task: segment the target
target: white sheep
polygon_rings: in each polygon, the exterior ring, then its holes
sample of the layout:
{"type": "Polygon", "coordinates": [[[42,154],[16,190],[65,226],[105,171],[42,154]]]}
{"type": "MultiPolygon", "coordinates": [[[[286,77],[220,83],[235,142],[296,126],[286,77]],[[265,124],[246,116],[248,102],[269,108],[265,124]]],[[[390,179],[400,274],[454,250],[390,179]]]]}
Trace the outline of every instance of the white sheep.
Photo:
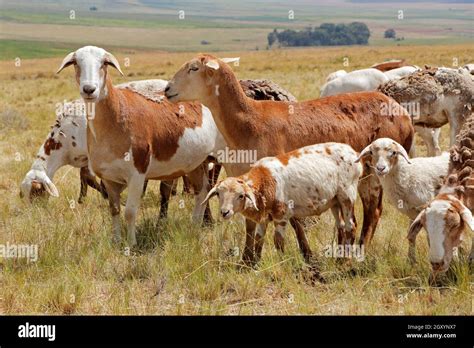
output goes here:
{"type": "Polygon", "coordinates": [[[335,79],[342,76],[346,75],[348,73],[344,70],[339,70],[335,72],[329,74],[326,79],[326,83],[335,79]]]}
{"type": "Polygon", "coordinates": [[[366,147],[360,154],[358,161],[364,158],[364,162],[373,168],[382,185],[384,192],[387,193],[389,201],[400,211],[411,219],[415,219],[419,213],[437,194],[448,172],[449,162],[449,154],[444,152],[441,156],[433,157],[422,157],[409,159],[407,153],[403,147],[395,141],[389,138],[379,138],[366,147]]]}
{"type": "Polygon", "coordinates": [[[367,69],[355,70],[326,83],[321,89],[320,97],[325,97],[340,94],[354,92],[375,90],[383,83],[388,81],[390,79],[382,72],[373,68],[369,68],[367,69]]]}
{"type": "MultiPolygon", "coordinates": [[[[337,143],[323,143],[304,147],[275,157],[265,157],[256,162],[249,172],[238,177],[229,177],[217,184],[208,194],[203,204],[213,196],[218,194],[221,214],[224,219],[230,219],[236,212],[255,222],[266,225],[271,220],[275,226],[275,246],[283,252],[284,232],[288,221],[293,217],[299,218],[321,214],[330,208],[336,220],[339,244],[351,245],[355,238],[355,223],[353,210],[358,188],[358,180],[362,172],[362,166],[356,162],[357,154],[349,145],[337,143]]],[[[306,260],[310,260],[311,252],[303,231],[297,231],[297,237],[302,252],[306,260]]],[[[264,236],[265,227],[257,233],[255,245],[256,258],[260,259],[264,236]]]]}
{"type": "Polygon", "coordinates": [[[414,72],[422,70],[417,66],[405,66],[387,71],[383,73],[389,78],[387,79],[391,80],[399,79],[414,72]]]}

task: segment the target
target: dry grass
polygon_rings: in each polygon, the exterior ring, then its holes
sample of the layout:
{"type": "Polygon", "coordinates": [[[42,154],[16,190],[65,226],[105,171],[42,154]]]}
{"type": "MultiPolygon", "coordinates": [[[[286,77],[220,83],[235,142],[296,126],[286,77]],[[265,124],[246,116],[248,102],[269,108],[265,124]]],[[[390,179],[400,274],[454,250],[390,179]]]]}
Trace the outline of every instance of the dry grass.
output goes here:
{"type": "MultiPolygon", "coordinates": [[[[201,228],[190,223],[192,198],[180,195],[172,199],[169,220],[158,222],[158,182],[150,183],[138,217],[139,247],[130,254],[110,244],[111,224],[107,203],[95,192],[90,193],[84,204],[71,207],[70,201],[76,199],[79,191],[78,171],[63,167],[54,178],[62,196],[32,206],[20,200],[18,186],[29,167],[54,118],[55,102],[78,97],[71,71],[64,71],[59,77],[53,74],[62,59],[25,60],[17,69],[12,62],[0,62],[0,115],[13,112],[26,118],[19,127],[6,127],[0,134],[0,243],[39,244],[39,260],[30,264],[23,259],[0,259],[0,313],[109,314],[472,314],[472,276],[466,263],[458,261],[439,287],[431,287],[428,280],[430,269],[427,259],[427,242],[421,237],[418,249],[420,262],[415,268],[410,267],[406,260],[408,219],[387,204],[374,240],[364,262],[341,263],[323,256],[323,248],[334,240],[332,214],[323,214],[307,232],[328,283],[311,285],[291,229],[287,233],[287,252],[279,256],[272,247],[273,230],[269,229],[262,263],[254,270],[238,269],[239,258],[228,251],[243,245],[244,236],[242,220],[237,218],[233,223],[218,222],[213,228],[201,228]],[[179,200],[184,200],[186,206],[180,209],[179,200]]],[[[471,45],[383,48],[366,47],[249,52],[229,52],[226,56],[241,55],[241,64],[235,71],[242,78],[269,78],[285,87],[300,99],[317,97],[325,76],[330,72],[343,68],[341,59],[348,55],[351,69],[357,69],[388,58],[406,58],[413,64],[451,65],[454,57],[462,64],[467,63],[474,55],[471,45]]],[[[119,78],[113,73],[115,83],[148,78],[169,78],[192,53],[157,53],[135,54],[118,54],[121,63],[126,56],[130,58],[131,66],[124,67],[127,77],[119,78]]],[[[442,148],[447,149],[447,132],[443,129],[442,148]]],[[[357,216],[361,223],[361,209],[358,203],[357,216]]],[[[8,124],[14,124],[7,115],[8,124]]]]}

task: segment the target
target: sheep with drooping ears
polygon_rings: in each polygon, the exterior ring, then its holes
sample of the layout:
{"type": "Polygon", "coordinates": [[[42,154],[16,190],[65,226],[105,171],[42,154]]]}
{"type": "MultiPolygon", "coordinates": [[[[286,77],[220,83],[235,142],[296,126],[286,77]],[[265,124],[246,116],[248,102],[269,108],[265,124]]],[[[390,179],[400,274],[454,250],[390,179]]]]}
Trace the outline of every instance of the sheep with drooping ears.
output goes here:
{"type": "MultiPolygon", "coordinates": [[[[474,210],[474,116],[471,116],[464,124],[457,138],[456,144],[451,148],[448,175],[439,193],[428,205],[425,209],[421,211],[411,225],[408,232],[409,248],[409,259],[415,263],[415,246],[418,233],[423,227],[428,233],[429,245],[430,249],[429,254],[430,260],[434,274],[442,273],[447,271],[453,257],[453,249],[461,244],[463,234],[467,229],[474,233],[474,220],[473,216],[474,210]]],[[[469,261],[474,262],[474,243],[472,243],[469,261]]]]}
{"type": "Polygon", "coordinates": [[[390,203],[394,205],[401,212],[413,220],[431,199],[433,199],[439,191],[446,176],[448,171],[449,161],[449,153],[444,153],[443,155],[434,157],[421,157],[409,159],[408,155],[404,148],[394,140],[387,138],[379,138],[373,142],[362,151],[359,156],[358,161],[363,160],[371,166],[379,179],[390,203]]]}
{"type": "MultiPolygon", "coordinates": [[[[284,249],[284,233],[289,219],[293,217],[301,218],[320,214],[331,209],[336,221],[339,245],[350,245],[354,243],[356,224],[354,214],[354,206],[357,195],[358,180],[362,173],[362,165],[356,162],[358,155],[349,145],[337,143],[324,143],[305,147],[274,157],[265,157],[256,162],[248,172],[238,177],[229,177],[219,183],[208,193],[205,202],[215,195],[218,196],[221,215],[225,219],[229,219],[235,214],[240,213],[256,223],[266,224],[272,220],[275,226],[275,245],[280,252],[284,249]]],[[[309,261],[312,254],[303,230],[296,229],[298,241],[305,260],[309,261]]],[[[255,237],[255,251],[257,260],[261,257],[265,229],[255,237]]]]}

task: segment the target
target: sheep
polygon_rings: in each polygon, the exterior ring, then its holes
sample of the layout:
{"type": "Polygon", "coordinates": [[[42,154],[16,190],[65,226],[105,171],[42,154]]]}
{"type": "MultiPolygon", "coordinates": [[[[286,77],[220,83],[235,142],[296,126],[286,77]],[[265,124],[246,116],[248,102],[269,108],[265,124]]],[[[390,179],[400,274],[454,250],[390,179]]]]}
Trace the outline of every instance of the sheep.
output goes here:
{"type": "MultiPolygon", "coordinates": [[[[346,142],[359,152],[374,139],[381,137],[390,137],[401,143],[407,151],[412,145],[414,131],[408,113],[401,107],[389,109],[382,113],[381,105],[398,105],[394,100],[380,93],[374,92],[365,92],[342,95],[301,102],[254,101],[245,96],[232,70],[225,62],[207,54],[202,54],[183,65],[168,84],[165,90],[166,97],[173,103],[193,100],[197,100],[209,107],[217,125],[230,149],[254,152],[258,158],[277,155],[308,145],[326,142],[346,142]]],[[[380,184],[377,179],[369,175],[367,179],[360,181],[359,190],[364,208],[364,222],[360,240],[361,244],[369,244],[378,221],[382,208],[380,184]]],[[[253,263],[254,258],[253,251],[255,223],[247,219],[246,224],[246,242],[242,257],[244,262],[253,263]]],[[[238,176],[248,171],[251,163],[229,163],[224,166],[229,176],[238,176]]],[[[292,219],[292,224],[299,224],[298,219],[292,219]]],[[[369,174],[372,169],[366,168],[369,174]]]]}
{"type": "MultiPolygon", "coordinates": [[[[255,222],[266,225],[271,220],[275,227],[275,245],[279,251],[284,252],[284,232],[289,219],[293,217],[303,218],[309,216],[319,215],[330,209],[335,217],[338,234],[338,245],[352,245],[356,224],[353,210],[357,195],[358,180],[362,173],[362,165],[356,162],[358,155],[349,145],[337,143],[324,143],[305,147],[274,157],[265,157],[256,162],[248,172],[237,177],[228,177],[210,190],[203,204],[216,194],[219,199],[220,212],[223,218],[227,220],[238,213],[255,222]]],[[[304,233],[298,236],[301,252],[308,263],[312,254],[304,233]]],[[[261,258],[265,228],[255,238],[255,255],[257,260],[261,258]]]]}
{"type": "Polygon", "coordinates": [[[339,70],[337,71],[332,73],[328,75],[326,79],[326,83],[331,81],[339,77],[346,75],[348,73],[344,70],[339,70]]]}
{"type": "Polygon", "coordinates": [[[320,97],[332,96],[345,93],[364,91],[373,91],[383,83],[387,82],[390,79],[382,72],[373,68],[369,68],[367,69],[355,70],[326,83],[321,89],[320,97]]]}
{"type": "MultiPolygon", "coordinates": [[[[468,227],[474,233],[474,220],[473,216],[474,210],[474,117],[473,115],[465,122],[457,138],[456,144],[451,149],[448,175],[438,195],[430,202],[426,208],[419,213],[409,228],[407,237],[410,243],[409,252],[409,258],[411,262],[416,262],[415,251],[415,243],[418,234],[422,227],[427,231],[429,242],[429,253],[433,274],[436,275],[447,271],[453,257],[453,249],[458,247],[462,240],[463,232],[468,227]]],[[[472,264],[474,260],[474,241],[471,247],[469,259],[472,264]]]]}
{"type": "Polygon", "coordinates": [[[66,66],[74,65],[76,72],[76,80],[79,86],[79,92],[85,103],[92,106],[93,113],[88,114],[87,137],[88,162],[90,170],[101,178],[108,192],[113,226],[113,240],[118,243],[121,239],[120,222],[120,194],[128,185],[128,194],[125,211],[125,217],[127,224],[127,241],[130,246],[136,245],[135,221],[145,179],[171,180],[187,173],[194,188],[196,204],[193,211],[193,220],[199,223],[204,215],[211,217],[207,206],[204,211],[200,204],[210,188],[208,181],[206,168],[202,164],[208,155],[224,147],[225,143],[212,118],[209,109],[196,103],[185,103],[178,106],[169,103],[165,100],[159,101],[152,100],[128,89],[119,89],[113,86],[107,67],[112,66],[122,74],[120,65],[115,57],[104,49],[92,46],[85,46],[67,55],[58,70],[59,74],[66,66]]]}
{"type": "Polygon", "coordinates": [[[389,80],[393,80],[400,79],[400,78],[421,70],[418,66],[405,66],[398,68],[389,70],[383,73],[388,77],[389,80]]]}
{"type": "Polygon", "coordinates": [[[403,147],[394,140],[387,138],[379,138],[366,147],[360,154],[357,161],[362,160],[373,168],[382,185],[384,191],[388,196],[388,200],[392,204],[400,211],[411,219],[415,219],[419,213],[429,201],[435,197],[439,190],[448,171],[449,161],[449,155],[447,152],[440,156],[434,157],[422,157],[409,159],[407,153],[403,147]]]}
{"type": "MultiPolygon", "coordinates": [[[[474,83],[468,74],[455,69],[443,68],[436,68],[434,69],[424,70],[410,74],[399,79],[390,81],[380,86],[378,90],[394,99],[399,103],[407,108],[411,112],[415,128],[420,127],[439,128],[448,123],[450,124],[450,146],[454,145],[456,136],[461,128],[467,117],[471,115],[474,102],[474,83]]],[[[440,152],[434,144],[428,147],[430,157],[440,152]]]]}
{"type": "MultiPolygon", "coordinates": [[[[82,203],[87,193],[87,187],[90,186],[100,192],[103,197],[107,199],[108,197],[105,187],[97,182],[95,176],[89,171],[88,167],[86,141],[86,129],[87,125],[85,105],[80,98],[71,102],[57,103],[55,124],[51,126],[52,130],[39,150],[30,170],[26,175],[20,186],[20,196],[28,198],[41,197],[48,193],[54,196],[59,196],[58,190],[52,181],[57,170],[64,165],[70,165],[80,169],[80,177],[81,185],[78,203],[82,203]]],[[[168,81],[156,79],[130,82],[117,85],[116,88],[124,88],[133,89],[140,93],[148,92],[158,93],[163,91],[168,81]]],[[[161,202],[167,206],[166,201],[161,202]]]]}

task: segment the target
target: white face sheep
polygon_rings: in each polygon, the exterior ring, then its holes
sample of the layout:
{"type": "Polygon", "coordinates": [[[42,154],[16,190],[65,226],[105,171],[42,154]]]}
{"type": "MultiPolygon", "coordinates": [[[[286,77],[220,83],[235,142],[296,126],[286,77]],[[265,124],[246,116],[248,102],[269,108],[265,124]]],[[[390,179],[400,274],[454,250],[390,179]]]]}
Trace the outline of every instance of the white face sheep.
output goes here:
{"type": "Polygon", "coordinates": [[[442,185],[444,178],[447,176],[449,164],[449,153],[444,153],[443,155],[435,157],[422,157],[409,159],[407,153],[403,147],[394,140],[387,138],[381,138],[376,140],[366,147],[360,154],[358,160],[362,159],[372,167],[377,175],[390,202],[402,212],[414,220],[418,214],[430,200],[435,197],[442,185]]]}
{"type": "MultiPolygon", "coordinates": [[[[305,147],[279,156],[262,158],[251,168],[249,172],[238,177],[229,177],[218,184],[210,191],[205,201],[216,194],[219,198],[220,211],[223,219],[229,219],[237,213],[241,213],[247,218],[266,225],[269,221],[273,221],[276,230],[275,235],[275,244],[279,250],[283,251],[283,237],[288,220],[293,217],[303,217],[321,214],[330,208],[336,220],[339,245],[350,245],[354,242],[356,225],[353,210],[357,194],[358,179],[362,173],[362,166],[356,162],[357,154],[349,145],[336,143],[325,143],[305,147]]],[[[310,259],[311,253],[304,234],[297,236],[300,247],[306,260],[310,259]]],[[[257,258],[260,258],[263,243],[264,231],[257,234],[255,250],[257,258]]]]}
{"type": "Polygon", "coordinates": [[[74,65],[80,93],[86,103],[94,103],[94,115],[88,115],[87,142],[89,165],[93,172],[102,179],[108,191],[113,223],[114,241],[121,240],[120,223],[120,193],[128,186],[128,195],[125,212],[128,230],[128,241],[130,245],[136,245],[135,220],[145,179],[173,179],[188,173],[195,190],[196,204],[193,214],[194,221],[201,221],[205,212],[201,204],[209,189],[207,170],[202,164],[208,155],[226,146],[216,127],[209,110],[199,104],[187,103],[180,106],[170,104],[166,101],[156,102],[132,91],[118,89],[113,86],[108,74],[107,66],[112,66],[121,72],[119,63],[113,55],[98,47],[86,46],[66,56],[57,72],[70,65],[74,65]]]}
{"type": "MultiPolygon", "coordinates": [[[[439,193],[417,217],[409,228],[408,237],[410,244],[409,256],[413,263],[415,259],[415,244],[417,235],[423,226],[427,232],[430,246],[430,259],[434,273],[445,272],[449,267],[453,254],[452,250],[460,244],[463,232],[467,227],[474,233],[474,219],[472,215],[474,209],[474,116],[471,116],[466,122],[457,138],[456,144],[451,149],[449,173],[439,193]]],[[[472,242],[470,258],[471,263],[474,259],[474,244],[472,242]]]]}

